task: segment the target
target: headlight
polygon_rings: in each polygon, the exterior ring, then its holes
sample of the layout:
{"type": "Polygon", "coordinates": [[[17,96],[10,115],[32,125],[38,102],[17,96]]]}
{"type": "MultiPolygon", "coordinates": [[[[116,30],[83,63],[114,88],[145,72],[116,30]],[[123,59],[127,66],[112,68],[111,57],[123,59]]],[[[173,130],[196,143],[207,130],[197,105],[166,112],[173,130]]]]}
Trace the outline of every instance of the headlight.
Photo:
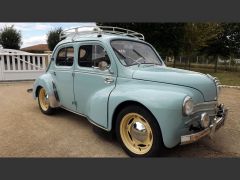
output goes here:
{"type": "Polygon", "coordinates": [[[186,115],[191,115],[191,114],[193,111],[193,102],[191,98],[192,97],[186,96],[183,102],[183,114],[186,115]]]}

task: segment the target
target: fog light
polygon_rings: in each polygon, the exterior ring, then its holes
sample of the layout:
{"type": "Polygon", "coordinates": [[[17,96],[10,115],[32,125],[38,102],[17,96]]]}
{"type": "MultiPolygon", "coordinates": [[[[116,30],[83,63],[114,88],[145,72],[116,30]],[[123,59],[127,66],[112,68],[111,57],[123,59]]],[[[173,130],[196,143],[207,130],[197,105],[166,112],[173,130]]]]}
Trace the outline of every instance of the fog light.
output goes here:
{"type": "Polygon", "coordinates": [[[210,124],[210,120],[208,114],[206,113],[202,113],[201,116],[201,122],[200,120],[201,125],[203,128],[207,128],[210,124]]]}

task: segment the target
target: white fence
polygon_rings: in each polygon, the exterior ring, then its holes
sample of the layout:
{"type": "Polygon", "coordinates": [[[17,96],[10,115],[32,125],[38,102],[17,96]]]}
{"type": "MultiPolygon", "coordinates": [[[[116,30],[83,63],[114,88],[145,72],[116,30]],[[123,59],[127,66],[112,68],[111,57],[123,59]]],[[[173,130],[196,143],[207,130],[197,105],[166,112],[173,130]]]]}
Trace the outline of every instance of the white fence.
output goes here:
{"type": "Polygon", "coordinates": [[[33,80],[45,72],[46,68],[47,68],[50,57],[50,55],[46,54],[36,54],[28,53],[20,51],[12,50],[4,50],[6,51],[1,50],[0,55],[0,81],[17,80],[33,80]]]}

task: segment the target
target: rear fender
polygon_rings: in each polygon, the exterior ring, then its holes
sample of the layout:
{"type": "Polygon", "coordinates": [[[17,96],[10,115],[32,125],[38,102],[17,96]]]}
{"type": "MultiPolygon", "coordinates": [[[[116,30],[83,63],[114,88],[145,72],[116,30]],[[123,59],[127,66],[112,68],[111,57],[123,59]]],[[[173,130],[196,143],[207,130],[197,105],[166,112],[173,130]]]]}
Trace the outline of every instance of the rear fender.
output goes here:
{"type": "Polygon", "coordinates": [[[33,89],[33,97],[35,100],[38,96],[38,92],[40,87],[43,87],[46,91],[48,95],[49,99],[50,105],[52,108],[59,107],[61,105],[60,102],[57,91],[56,87],[53,80],[51,76],[51,74],[47,73],[43,75],[42,75],[34,82],[33,89]]]}

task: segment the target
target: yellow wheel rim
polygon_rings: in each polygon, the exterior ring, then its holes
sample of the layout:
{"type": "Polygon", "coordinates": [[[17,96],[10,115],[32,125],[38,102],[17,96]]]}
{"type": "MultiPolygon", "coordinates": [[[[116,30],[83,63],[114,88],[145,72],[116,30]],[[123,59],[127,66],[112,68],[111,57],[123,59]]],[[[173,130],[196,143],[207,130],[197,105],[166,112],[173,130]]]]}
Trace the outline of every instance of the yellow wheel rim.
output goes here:
{"type": "Polygon", "coordinates": [[[140,115],[136,113],[128,113],[123,117],[121,122],[120,125],[120,132],[121,138],[126,147],[132,152],[139,155],[145,154],[151,149],[153,142],[153,135],[152,130],[148,122],[140,115]]]}
{"type": "Polygon", "coordinates": [[[44,88],[41,88],[39,92],[39,101],[41,108],[45,111],[47,111],[49,107],[49,101],[48,96],[44,88]]]}

